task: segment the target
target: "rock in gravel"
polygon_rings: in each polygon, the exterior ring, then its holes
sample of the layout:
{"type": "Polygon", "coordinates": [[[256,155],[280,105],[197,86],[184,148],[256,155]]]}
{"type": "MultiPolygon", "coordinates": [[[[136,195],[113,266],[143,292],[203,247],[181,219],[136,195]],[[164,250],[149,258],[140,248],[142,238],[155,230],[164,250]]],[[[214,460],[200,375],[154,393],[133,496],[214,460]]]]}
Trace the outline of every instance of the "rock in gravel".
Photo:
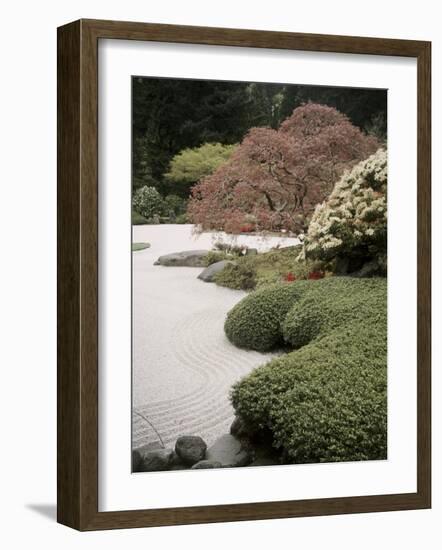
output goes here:
{"type": "Polygon", "coordinates": [[[139,472],[158,471],[163,471],[168,470],[171,465],[173,454],[173,449],[164,449],[148,450],[145,446],[134,450],[132,455],[133,459],[133,471],[139,472]]]}
{"type": "Polygon", "coordinates": [[[188,251],[185,251],[173,253],[161,256],[158,259],[153,265],[172,266],[197,267],[204,267],[204,257],[208,254],[209,250],[192,250],[188,251]]]}
{"type": "Polygon", "coordinates": [[[192,466],[192,469],[203,469],[220,468],[223,466],[220,462],[208,460],[201,460],[192,466]]]}
{"type": "Polygon", "coordinates": [[[185,435],[187,436],[182,436],[177,439],[175,447],[175,452],[184,464],[191,466],[196,463],[204,459],[206,454],[207,446],[203,439],[199,436],[185,435]]]}
{"type": "Polygon", "coordinates": [[[222,467],[234,467],[245,466],[251,462],[252,456],[242,445],[240,441],[230,434],[225,434],[216,440],[214,444],[207,450],[206,457],[207,460],[221,463],[222,467]]]}
{"type": "Polygon", "coordinates": [[[150,451],[163,449],[163,447],[159,441],[157,443],[156,441],[141,446],[137,448],[132,451],[132,470],[135,472],[139,471],[139,467],[142,460],[142,456],[146,453],[150,451]]]}
{"type": "Polygon", "coordinates": [[[200,279],[205,282],[213,282],[214,276],[218,273],[222,271],[228,264],[233,264],[234,262],[227,260],[222,260],[212,264],[207,267],[198,275],[198,279],[200,279]]]}

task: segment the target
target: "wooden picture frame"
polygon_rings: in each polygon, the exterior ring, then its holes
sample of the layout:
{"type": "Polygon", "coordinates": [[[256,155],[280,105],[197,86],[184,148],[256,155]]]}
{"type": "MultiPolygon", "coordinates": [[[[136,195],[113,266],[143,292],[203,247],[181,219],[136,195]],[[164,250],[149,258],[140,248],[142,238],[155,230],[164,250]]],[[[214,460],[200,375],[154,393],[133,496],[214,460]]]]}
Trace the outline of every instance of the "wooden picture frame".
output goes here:
{"type": "Polygon", "coordinates": [[[58,522],[83,531],[92,530],[339,514],[429,508],[431,504],[430,394],[430,238],[431,98],[431,46],[430,42],[357,37],[322,35],[93,20],[80,20],[58,28],[58,380],[58,522]],[[98,512],[98,210],[98,124],[98,43],[99,39],[115,39],[292,50],[413,57],[417,59],[418,75],[418,135],[417,152],[418,208],[417,405],[417,493],[410,493],[223,505],[107,512],[98,512]]]}

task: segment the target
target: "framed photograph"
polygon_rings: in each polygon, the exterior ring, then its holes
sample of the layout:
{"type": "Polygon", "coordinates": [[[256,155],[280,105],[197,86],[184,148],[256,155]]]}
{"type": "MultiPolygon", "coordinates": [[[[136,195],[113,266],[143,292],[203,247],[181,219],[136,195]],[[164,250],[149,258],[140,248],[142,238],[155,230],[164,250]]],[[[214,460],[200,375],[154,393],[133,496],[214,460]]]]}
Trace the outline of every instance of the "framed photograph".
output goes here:
{"type": "Polygon", "coordinates": [[[90,20],[80,20],[58,28],[58,522],[80,530],[90,530],[430,508],[431,504],[430,392],[430,282],[431,48],[430,42],[90,20]]]}

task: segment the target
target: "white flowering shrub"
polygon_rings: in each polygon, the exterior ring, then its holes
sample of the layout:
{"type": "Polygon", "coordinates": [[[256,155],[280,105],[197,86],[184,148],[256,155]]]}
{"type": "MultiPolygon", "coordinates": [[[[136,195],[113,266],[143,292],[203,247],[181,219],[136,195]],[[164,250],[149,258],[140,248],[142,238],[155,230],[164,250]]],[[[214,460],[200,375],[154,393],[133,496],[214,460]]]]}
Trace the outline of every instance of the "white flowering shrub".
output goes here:
{"type": "Polygon", "coordinates": [[[163,208],[163,199],[159,192],[153,187],[144,186],[135,192],[132,199],[132,205],[134,210],[150,221],[155,216],[161,215],[163,208]]]}
{"type": "Polygon", "coordinates": [[[353,265],[361,266],[366,262],[375,260],[381,265],[385,265],[387,245],[387,152],[380,148],[376,153],[358,164],[349,172],[345,173],[337,183],[328,199],[316,207],[303,242],[303,248],[299,259],[309,258],[326,261],[343,258],[353,261],[353,265]]]}

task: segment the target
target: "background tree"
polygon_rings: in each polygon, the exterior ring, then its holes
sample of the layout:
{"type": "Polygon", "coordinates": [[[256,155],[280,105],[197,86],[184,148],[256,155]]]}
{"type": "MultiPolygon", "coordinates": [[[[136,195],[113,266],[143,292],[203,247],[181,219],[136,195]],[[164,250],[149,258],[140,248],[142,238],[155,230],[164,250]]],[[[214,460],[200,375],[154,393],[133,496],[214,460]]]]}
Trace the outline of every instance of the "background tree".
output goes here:
{"type": "Polygon", "coordinates": [[[284,84],[231,82],[134,77],[132,82],[133,110],[133,189],[146,185],[155,187],[164,195],[177,192],[172,181],[165,178],[171,159],[183,149],[198,147],[207,142],[229,144],[240,142],[251,127],[269,127],[274,129],[298,107],[311,101],[334,107],[349,117],[350,121],[361,129],[373,131],[383,139],[386,135],[386,123],[387,95],[385,90],[378,90],[284,84]]]}
{"type": "Polygon", "coordinates": [[[185,149],[173,157],[169,167],[169,171],[165,175],[166,181],[174,185],[174,189],[176,194],[187,197],[191,186],[198,182],[201,178],[212,174],[218,167],[229,159],[235,148],[235,145],[223,145],[219,143],[206,143],[198,147],[185,149]]]}
{"type": "Polygon", "coordinates": [[[246,91],[249,83],[193,80],[144,78],[134,77],[133,82],[133,186],[143,185],[143,178],[146,172],[154,179],[156,187],[164,194],[172,190],[163,179],[163,175],[168,169],[170,160],[181,150],[198,146],[205,142],[221,142],[225,144],[233,144],[241,139],[249,127],[250,98],[246,91]]]}
{"type": "Polygon", "coordinates": [[[306,230],[309,219],[316,205],[327,197],[340,175],[359,161],[366,158],[379,147],[378,139],[366,135],[350,123],[349,118],[330,107],[314,104],[308,104],[294,110],[292,115],[282,123],[279,130],[267,128],[253,128],[231,156],[230,160],[210,176],[206,177],[193,187],[188,209],[189,219],[204,229],[223,229],[230,232],[256,229],[276,230],[287,229],[298,233],[306,230]]]}

